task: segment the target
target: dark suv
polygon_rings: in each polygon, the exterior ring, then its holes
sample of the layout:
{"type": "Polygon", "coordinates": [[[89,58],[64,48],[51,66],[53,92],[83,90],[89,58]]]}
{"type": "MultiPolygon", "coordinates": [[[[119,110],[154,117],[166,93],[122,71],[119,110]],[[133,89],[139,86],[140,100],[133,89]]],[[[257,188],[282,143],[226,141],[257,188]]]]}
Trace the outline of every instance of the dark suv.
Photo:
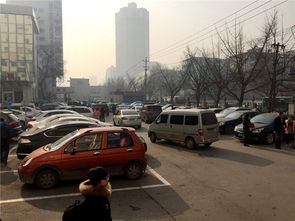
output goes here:
{"type": "Polygon", "coordinates": [[[148,105],[144,105],[140,112],[140,116],[143,121],[147,123],[149,123],[153,122],[162,111],[162,109],[161,105],[154,104],[150,104],[148,105]]]}

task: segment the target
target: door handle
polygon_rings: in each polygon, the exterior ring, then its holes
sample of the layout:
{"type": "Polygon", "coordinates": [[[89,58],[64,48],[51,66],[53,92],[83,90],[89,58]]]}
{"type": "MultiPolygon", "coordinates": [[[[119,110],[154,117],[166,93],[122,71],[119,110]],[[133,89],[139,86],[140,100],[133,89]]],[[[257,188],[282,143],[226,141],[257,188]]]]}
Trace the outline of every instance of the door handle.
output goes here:
{"type": "Polygon", "coordinates": [[[129,149],[125,150],[128,152],[133,152],[133,149],[131,148],[129,149]]]}
{"type": "Polygon", "coordinates": [[[94,152],[93,155],[100,155],[102,153],[98,152],[94,152]]]}

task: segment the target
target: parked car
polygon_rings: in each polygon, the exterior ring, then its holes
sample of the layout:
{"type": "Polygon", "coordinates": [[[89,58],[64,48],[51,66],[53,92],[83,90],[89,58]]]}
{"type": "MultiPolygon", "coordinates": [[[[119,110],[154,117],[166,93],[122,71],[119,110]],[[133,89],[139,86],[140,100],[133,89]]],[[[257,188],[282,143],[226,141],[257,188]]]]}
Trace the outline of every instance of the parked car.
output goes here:
{"type": "Polygon", "coordinates": [[[26,128],[26,124],[29,120],[30,118],[31,120],[32,116],[28,115],[24,112],[20,110],[15,109],[11,109],[8,111],[10,111],[16,116],[19,118],[21,126],[22,126],[22,129],[25,129],[26,128]]]}
{"type": "Polygon", "coordinates": [[[236,126],[241,123],[242,123],[243,119],[246,114],[249,114],[250,118],[251,118],[259,114],[260,114],[260,112],[254,111],[249,111],[245,110],[243,111],[235,111],[225,117],[221,118],[217,118],[219,123],[219,129],[220,133],[225,134],[232,134],[234,131],[235,126],[236,126]]]}
{"type": "Polygon", "coordinates": [[[31,120],[35,121],[39,121],[44,118],[47,117],[54,115],[61,114],[78,114],[77,112],[69,110],[50,110],[46,111],[43,111],[38,114],[31,119],[31,120]]]}
{"type": "Polygon", "coordinates": [[[14,115],[11,111],[5,110],[1,110],[0,113],[0,118],[3,118],[6,123],[11,127],[11,137],[16,137],[23,132],[22,126],[20,121],[18,117],[14,115]]]}
{"type": "Polygon", "coordinates": [[[189,149],[191,149],[200,144],[204,144],[206,146],[210,146],[211,144],[219,139],[219,134],[218,123],[215,115],[213,111],[208,110],[194,109],[176,109],[162,112],[157,118],[149,127],[148,131],[148,135],[150,139],[153,143],[159,139],[163,139],[173,141],[184,142],[186,147],[189,149]]]}
{"type": "Polygon", "coordinates": [[[143,121],[147,123],[149,123],[153,122],[162,111],[162,109],[161,105],[153,104],[146,104],[148,105],[144,105],[140,112],[140,116],[143,121]]]}
{"type": "Polygon", "coordinates": [[[58,140],[53,143],[44,146],[36,150],[24,158],[19,164],[18,171],[20,180],[25,183],[35,183],[38,187],[46,189],[54,187],[59,181],[73,179],[85,178],[89,169],[98,166],[104,167],[112,174],[123,174],[130,179],[139,179],[144,172],[147,164],[147,160],[145,154],[147,147],[143,138],[136,135],[134,128],[104,127],[98,128],[91,128],[76,130],[58,140]]]}
{"type": "Polygon", "coordinates": [[[83,121],[68,121],[70,122],[65,122],[48,125],[48,127],[41,128],[36,130],[32,132],[31,131],[27,131],[21,134],[18,140],[18,143],[16,152],[18,159],[22,159],[30,153],[38,148],[47,144],[50,143],[54,142],[64,136],[73,131],[77,129],[84,128],[93,127],[97,127],[101,126],[93,122],[83,121]]]}
{"type": "Polygon", "coordinates": [[[225,109],[223,108],[210,108],[208,109],[214,111],[215,115],[217,113],[219,113],[223,110],[225,109]]]}
{"type": "MultiPolygon", "coordinates": [[[[274,122],[275,118],[279,115],[276,113],[263,113],[265,114],[260,114],[252,118],[250,121],[254,124],[254,128],[250,131],[250,134],[249,139],[253,141],[259,142],[263,142],[267,144],[271,144],[274,143],[275,139],[274,126],[274,122]]],[[[240,124],[235,127],[234,132],[235,130],[235,137],[241,140],[245,139],[244,138],[243,126],[244,125],[240,124]]]]}
{"type": "Polygon", "coordinates": [[[67,110],[71,110],[76,112],[84,116],[88,117],[92,117],[93,113],[93,110],[91,108],[84,106],[66,106],[66,107],[62,109],[67,110]]]}
{"type": "Polygon", "coordinates": [[[40,109],[43,111],[48,110],[53,110],[60,109],[64,106],[58,103],[47,103],[42,105],[41,105],[40,109]]]}
{"type": "Polygon", "coordinates": [[[130,126],[134,127],[141,128],[141,119],[139,114],[137,111],[130,109],[123,109],[118,111],[117,111],[115,115],[113,117],[113,122],[115,126],[130,126]]]}
{"type": "Polygon", "coordinates": [[[59,119],[63,117],[67,117],[70,116],[74,117],[76,116],[81,117],[85,117],[81,115],[77,113],[78,114],[71,114],[67,113],[65,114],[58,114],[42,118],[41,118],[38,120],[30,121],[27,125],[27,131],[29,131],[31,132],[38,129],[46,127],[49,123],[59,119]]]}
{"type": "Polygon", "coordinates": [[[227,108],[216,114],[217,119],[218,118],[227,116],[229,114],[235,112],[233,111],[246,110],[251,110],[251,108],[243,107],[230,107],[228,108],[227,108]]]}

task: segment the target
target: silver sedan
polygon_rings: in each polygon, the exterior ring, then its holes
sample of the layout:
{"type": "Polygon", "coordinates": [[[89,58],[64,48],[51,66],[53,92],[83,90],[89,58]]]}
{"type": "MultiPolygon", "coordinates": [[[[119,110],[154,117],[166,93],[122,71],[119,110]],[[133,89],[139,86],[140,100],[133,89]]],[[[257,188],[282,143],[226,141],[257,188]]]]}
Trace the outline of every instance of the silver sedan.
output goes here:
{"type": "Polygon", "coordinates": [[[141,128],[141,119],[138,112],[134,110],[128,109],[121,109],[123,110],[118,110],[113,117],[113,122],[115,126],[130,126],[134,127],[141,128]]]}

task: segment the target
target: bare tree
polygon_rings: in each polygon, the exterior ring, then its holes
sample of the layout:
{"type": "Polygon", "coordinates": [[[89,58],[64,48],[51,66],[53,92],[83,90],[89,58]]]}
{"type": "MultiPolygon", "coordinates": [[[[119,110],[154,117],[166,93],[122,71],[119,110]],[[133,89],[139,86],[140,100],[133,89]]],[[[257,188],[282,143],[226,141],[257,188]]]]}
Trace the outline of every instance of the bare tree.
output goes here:
{"type": "Polygon", "coordinates": [[[259,64],[261,60],[263,51],[268,40],[271,30],[267,30],[265,38],[261,42],[261,39],[253,41],[247,43],[244,39],[242,28],[236,24],[233,31],[227,29],[225,35],[218,34],[221,42],[222,48],[221,50],[225,57],[229,63],[229,69],[228,67],[229,75],[229,84],[224,85],[227,94],[234,98],[237,102],[240,107],[242,105],[246,94],[253,91],[257,90],[259,86],[256,82],[257,76],[261,73],[262,69],[259,64]]]}
{"type": "Polygon", "coordinates": [[[55,95],[53,90],[52,92],[52,88],[51,85],[55,85],[56,83],[56,78],[60,78],[64,75],[63,68],[63,63],[58,63],[54,58],[53,60],[54,54],[50,47],[42,47],[44,48],[40,48],[40,52],[38,70],[39,74],[38,79],[39,93],[41,100],[46,101],[50,101],[55,98],[54,97],[55,95]]]}
{"type": "Polygon", "coordinates": [[[206,67],[204,58],[200,57],[196,57],[196,53],[192,53],[189,48],[188,50],[187,48],[186,57],[183,66],[184,71],[188,77],[190,81],[189,80],[192,89],[195,93],[196,102],[198,107],[200,105],[201,97],[204,93],[205,92],[208,85],[209,84],[207,74],[207,65],[206,67]]]}
{"type": "Polygon", "coordinates": [[[174,69],[167,69],[169,68],[158,66],[160,67],[155,70],[154,69],[154,74],[156,74],[160,76],[159,82],[161,82],[161,84],[159,86],[163,88],[164,92],[163,90],[162,92],[164,96],[165,91],[170,98],[170,102],[173,103],[174,103],[174,97],[179,93],[182,88],[187,76],[183,71],[174,69]]]}
{"type": "Polygon", "coordinates": [[[262,77],[263,82],[265,83],[262,88],[263,93],[268,97],[268,111],[273,112],[275,109],[275,102],[276,98],[280,91],[287,87],[289,90],[293,88],[295,94],[294,84],[288,84],[288,75],[287,71],[289,70],[291,65],[295,63],[295,59],[294,44],[287,45],[287,40],[285,40],[285,34],[282,27],[281,33],[278,24],[278,13],[274,12],[270,17],[271,18],[266,18],[265,26],[265,30],[264,37],[267,41],[263,56],[264,75],[262,77]],[[279,38],[280,33],[281,35],[281,40],[279,38]],[[269,33],[269,29],[270,31],[270,36],[269,33]]]}

